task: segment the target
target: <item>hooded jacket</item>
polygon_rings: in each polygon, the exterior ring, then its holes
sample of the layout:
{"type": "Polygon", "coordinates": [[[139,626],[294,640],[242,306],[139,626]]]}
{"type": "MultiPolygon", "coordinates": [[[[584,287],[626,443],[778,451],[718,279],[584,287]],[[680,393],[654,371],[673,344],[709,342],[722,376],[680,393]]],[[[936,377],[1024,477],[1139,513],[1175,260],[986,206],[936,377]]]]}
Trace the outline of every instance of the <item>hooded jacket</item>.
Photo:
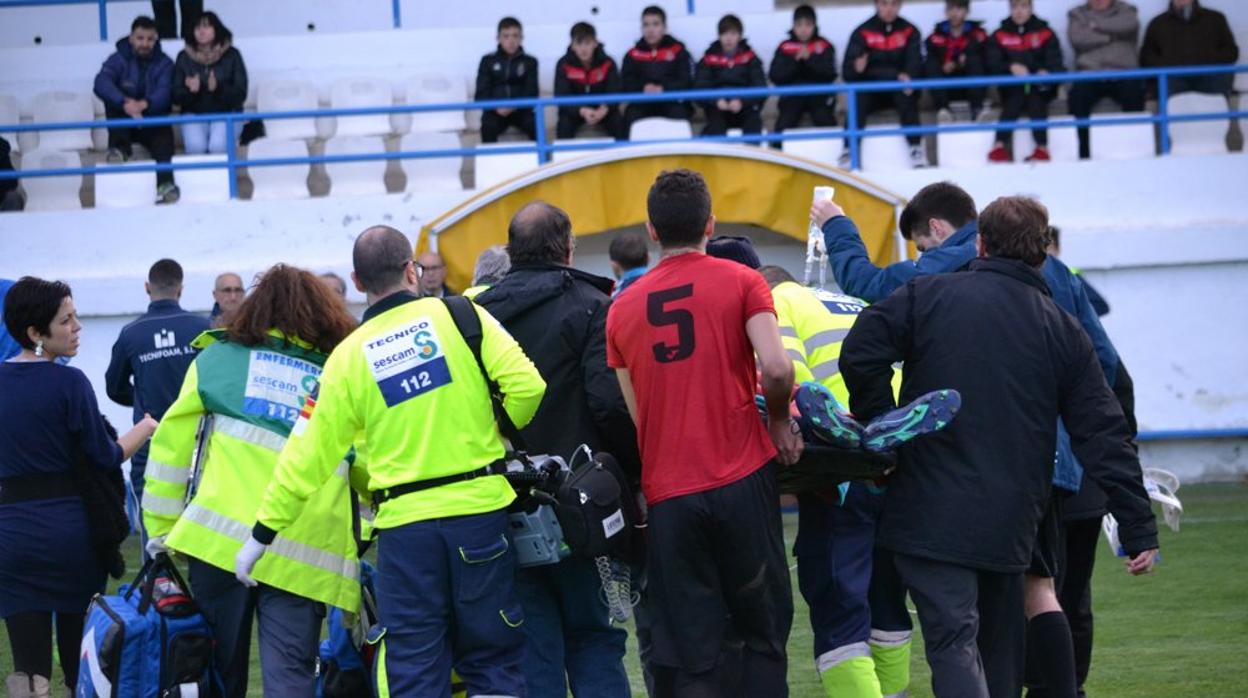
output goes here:
{"type": "Polygon", "coordinates": [[[1068,36],[1075,54],[1075,68],[1081,71],[1136,69],[1139,64],[1136,48],[1138,41],[1140,27],[1137,8],[1121,0],[1115,0],[1104,12],[1095,12],[1085,4],[1078,5],[1068,12],[1068,36]]]}
{"type": "Polygon", "coordinates": [[[614,373],[606,364],[606,323],[612,281],[569,267],[541,263],[514,265],[503,280],[478,296],[475,301],[499,321],[534,362],[547,384],[546,393],[533,419],[520,433],[531,451],[570,458],[581,444],[611,453],[634,480],[640,477],[640,460],[635,429],[614,373]]]}
{"type": "Polygon", "coordinates": [[[217,113],[242,111],[248,92],[248,77],[241,53],[227,42],[217,49],[206,52],[193,52],[185,49],[178,54],[175,66],[172,89],[174,102],[186,113],[217,113]],[[186,78],[197,74],[200,80],[200,90],[193,94],[185,85],[186,78]],[[209,72],[215,74],[218,88],[214,91],[208,91],[209,72]]]}
{"type": "Polygon", "coordinates": [[[116,43],[116,52],[106,59],[94,81],[94,92],[110,110],[122,110],[126,98],[147,100],[148,107],[143,114],[148,116],[161,116],[169,114],[172,106],[172,93],[173,61],[163,52],[160,41],[156,41],[151,56],[142,60],[134,51],[127,36],[116,43]]]}
{"type": "MultiPolygon", "coordinates": [[[[615,63],[605,52],[604,47],[600,44],[597,48],[591,60],[591,67],[585,68],[570,46],[566,53],[558,62],[555,69],[555,81],[554,92],[555,96],[565,96],[620,93],[622,83],[615,63]]],[[[560,113],[575,115],[582,106],[560,106],[560,113]]],[[[581,105],[596,107],[600,105],[581,105]]],[[[609,105],[614,109],[617,105],[609,105]]]]}
{"type": "Polygon", "coordinates": [[[1196,0],[1191,7],[1190,16],[1186,17],[1171,7],[1150,21],[1146,30],[1140,54],[1140,64],[1144,67],[1154,67],[1217,64],[1233,64],[1238,60],[1239,50],[1224,14],[1205,8],[1196,0]]]}
{"type": "Polygon", "coordinates": [[[901,72],[918,79],[922,65],[920,30],[912,24],[901,17],[891,23],[886,23],[876,14],[854,30],[847,45],[842,71],[846,81],[894,81],[901,72]],[[869,57],[865,72],[857,73],[853,63],[864,54],[869,57]]]}
{"type": "Polygon", "coordinates": [[[693,68],[691,56],[682,43],[669,35],[665,35],[656,47],[651,47],[643,39],[638,41],[633,48],[628,51],[623,60],[621,74],[624,92],[641,92],[646,84],[653,83],[661,85],[666,92],[687,90],[692,86],[693,68]]]}
{"type": "Polygon", "coordinates": [[[935,25],[933,31],[926,40],[926,74],[930,76],[944,77],[943,67],[946,62],[960,63],[961,57],[965,55],[965,64],[961,67],[961,71],[969,74],[983,74],[985,70],[985,47],[989,37],[979,21],[967,20],[964,24],[960,35],[954,37],[950,21],[945,20],[935,25]]]}
{"type": "Polygon", "coordinates": [[[777,47],[769,72],[770,81],[777,85],[796,85],[833,83],[837,78],[836,50],[833,44],[816,33],[806,42],[799,41],[791,30],[788,38],[777,47]],[[802,61],[795,58],[804,46],[810,55],[802,61]]]}
{"type": "MultiPolygon", "coordinates": [[[[1064,72],[1060,41],[1046,21],[1033,15],[1025,24],[1019,25],[1009,17],[1005,18],[998,29],[991,35],[987,50],[988,72],[994,74],[1009,74],[1009,66],[1014,63],[1022,64],[1033,74],[1045,69],[1050,73],[1064,72]]],[[[1054,89],[1055,85],[1049,84],[1043,87],[1054,89]]]]}
{"type": "Polygon", "coordinates": [[[476,101],[526,98],[537,97],[539,92],[538,83],[538,62],[535,58],[525,53],[522,47],[518,49],[515,55],[508,56],[500,47],[494,52],[482,57],[478,70],[475,97],[476,101]]]}
{"type": "MultiPolygon", "coordinates": [[[[746,41],[742,39],[733,55],[727,54],[718,40],[712,43],[697,66],[694,84],[695,89],[710,89],[736,87],[767,87],[767,80],[761,61],[746,41]]],[[[743,99],[743,108],[754,109],[760,108],[765,99],[759,98],[743,99]]],[[[704,109],[715,109],[715,102],[706,102],[702,104],[704,109]]]]}

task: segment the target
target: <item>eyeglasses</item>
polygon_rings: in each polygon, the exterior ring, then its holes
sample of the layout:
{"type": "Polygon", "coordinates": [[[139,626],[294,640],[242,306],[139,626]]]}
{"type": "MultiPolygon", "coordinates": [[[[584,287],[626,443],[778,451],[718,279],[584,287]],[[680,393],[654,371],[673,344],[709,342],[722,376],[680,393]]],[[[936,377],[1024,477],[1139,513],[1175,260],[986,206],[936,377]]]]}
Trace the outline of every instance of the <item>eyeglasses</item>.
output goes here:
{"type": "Polygon", "coordinates": [[[241,294],[245,293],[245,289],[241,287],[226,287],[215,290],[219,293],[228,294],[241,294]]]}
{"type": "Polygon", "coordinates": [[[418,268],[423,271],[436,271],[446,269],[446,265],[418,265],[418,268]]]}

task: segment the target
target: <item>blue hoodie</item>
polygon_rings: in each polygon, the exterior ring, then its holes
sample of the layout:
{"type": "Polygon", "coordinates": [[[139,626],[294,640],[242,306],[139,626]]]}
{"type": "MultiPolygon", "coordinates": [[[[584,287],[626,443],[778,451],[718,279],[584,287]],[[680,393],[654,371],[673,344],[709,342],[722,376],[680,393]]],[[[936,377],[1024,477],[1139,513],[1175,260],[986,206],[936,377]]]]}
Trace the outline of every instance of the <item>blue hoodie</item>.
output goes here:
{"type": "Polygon", "coordinates": [[[149,58],[140,59],[129,44],[129,38],[125,37],[116,42],[117,51],[106,59],[95,79],[94,92],[108,107],[118,110],[122,109],[126,98],[147,100],[149,106],[143,115],[150,116],[164,116],[170,113],[172,102],[173,61],[164,53],[158,39],[149,58]]]}

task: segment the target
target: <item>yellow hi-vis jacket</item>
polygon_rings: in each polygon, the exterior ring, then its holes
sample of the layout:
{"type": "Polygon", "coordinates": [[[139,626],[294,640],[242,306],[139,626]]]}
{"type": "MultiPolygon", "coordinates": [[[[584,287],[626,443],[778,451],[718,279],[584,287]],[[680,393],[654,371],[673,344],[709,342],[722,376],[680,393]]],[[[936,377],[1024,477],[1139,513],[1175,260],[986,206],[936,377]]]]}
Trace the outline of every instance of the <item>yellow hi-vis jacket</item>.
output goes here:
{"type": "MultiPolygon", "coordinates": [[[[167,547],[232,572],[235,556],[250,534],[260,499],[274,473],[277,457],[327,357],[296,338],[286,339],[276,332],[264,346],[248,347],[224,340],[224,332],[211,330],[194,341],[202,350],[188,371],[178,397],[163,418],[151,444],[142,505],[144,523],[150,536],[166,536],[167,547]],[[200,422],[210,414],[212,427],[201,447],[198,489],[185,505],[200,422]]],[[[367,483],[362,469],[352,469],[345,457],[350,443],[333,455],[332,476],[310,499],[301,516],[283,531],[254,570],[254,577],[261,583],[349,611],[358,613],[360,590],[356,540],[357,510],[349,476],[362,488],[367,483]]]]}
{"type": "MultiPolygon", "coordinates": [[[[317,394],[300,417],[280,457],[257,514],[256,538],[262,542],[273,531],[284,531],[297,520],[309,499],[333,476],[341,453],[353,444],[364,444],[370,488],[375,491],[407,483],[475,471],[505,456],[505,447],[497,430],[487,385],[472,353],[440,298],[419,299],[404,291],[381,300],[367,311],[364,323],[335,349],[326,363],[317,394]]],[[[507,507],[516,495],[502,476],[485,476],[392,498],[381,505],[373,525],[382,530],[417,521],[483,513],[507,507]]],[[[517,343],[489,313],[474,305],[482,326],[481,357],[487,374],[500,386],[505,410],[519,429],[531,420],[545,392],[545,381],[517,343]]]]}

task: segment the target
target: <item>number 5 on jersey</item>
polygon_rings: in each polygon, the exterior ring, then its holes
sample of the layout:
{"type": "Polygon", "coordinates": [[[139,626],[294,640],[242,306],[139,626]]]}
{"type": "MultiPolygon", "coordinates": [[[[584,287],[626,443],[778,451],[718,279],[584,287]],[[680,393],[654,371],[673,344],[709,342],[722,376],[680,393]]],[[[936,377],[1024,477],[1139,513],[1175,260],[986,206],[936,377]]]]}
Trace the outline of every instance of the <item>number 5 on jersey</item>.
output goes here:
{"type": "Polygon", "coordinates": [[[655,343],[652,347],[655,359],[658,363],[672,363],[689,358],[695,349],[694,318],[690,310],[678,308],[667,310],[666,305],[693,295],[693,284],[688,284],[674,288],[653,292],[647,296],[647,320],[654,328],[675,325],[677,340],[675,345],[670,345],[665,342],[655,343]]]}

